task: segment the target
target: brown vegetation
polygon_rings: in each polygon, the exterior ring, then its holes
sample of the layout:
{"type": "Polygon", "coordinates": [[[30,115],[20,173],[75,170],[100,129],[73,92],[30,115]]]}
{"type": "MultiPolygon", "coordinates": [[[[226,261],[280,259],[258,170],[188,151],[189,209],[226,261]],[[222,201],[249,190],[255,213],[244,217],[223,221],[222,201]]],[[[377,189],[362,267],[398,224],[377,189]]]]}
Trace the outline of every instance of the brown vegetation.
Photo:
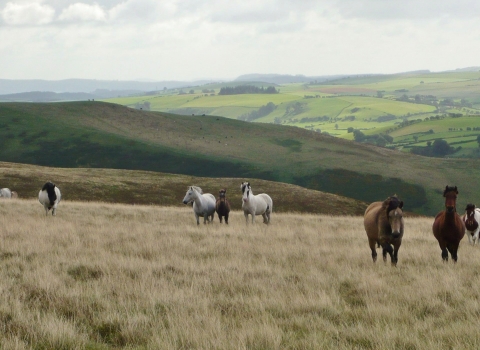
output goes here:
{"type": "Polygon", "coordinates": [[[459,248],[463,257],[457,264],[440,262],[438,245],[431,232],[432,218],[405,218],[405,231],[401,261],[396,269],[389,264],[372,263],[362,216],[331,216],[273,212],[271,225],[245,225],[241,211],[232,211],[229,226],[218,224],[196,226],[191,207],[183,208],[61,201],[56,217],[45,217],[42,207],[36,200],[0,201],[0,296],[0,347],[8,349],[106,349],[110,348],[177,349],[433,349],[476,348],[480,341],[478,326],[480,304],[478,271],[480,251],[464,241],[459,248]]]}

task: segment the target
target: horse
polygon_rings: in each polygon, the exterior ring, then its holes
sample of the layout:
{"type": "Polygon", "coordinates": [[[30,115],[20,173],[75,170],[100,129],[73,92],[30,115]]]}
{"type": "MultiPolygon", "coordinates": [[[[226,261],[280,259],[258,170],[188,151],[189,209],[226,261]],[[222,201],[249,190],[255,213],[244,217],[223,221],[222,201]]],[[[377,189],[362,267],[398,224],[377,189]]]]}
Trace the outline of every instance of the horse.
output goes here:
{"type": "Polygon", "coordinates": [[[401,245],[404,231],[403,209],[403,201],[400,201],[396,195],[388,197],[385,201],[379,201],[371,203],[367,208],[364,215],[364,225],[372,255],[373,263],[377,260],[376,244],[383,249],[382,253],[384,262],[387,260],[387,252],[390,256],[391,264],[396,266],[398,261],[398,251],[401,245]]]}
{"type": "Polygon", "coordinates": [[[470,244],[474,245],[478,242],[480,229],[480,209],[476,208],[474,204],[468,203],[465,209],[466,213],[461,217],[465,225],[466,230],[466,234],[469,240],[470,244]]]}
{"type": "Polygon", "coordinates": [[[253,194],[251,187],[249,182],[244,182],[241,184],[242,198],[242,207],[247,225],[248,223],[248,215],[250,214],[252,218],[252,224],[254,223],[255,215],[263,215],[263,223],[268,225],[270,222],[270,215],[273,210],[273,202],[271,197],[267,194],[263,193],[256,195],[253,194]]]}
{"type": "Polygon", "coordinates": [[[195,186],[189,186],[189,187],[183,200],[183,204],[188,204],[193,201],[193,209],[198,226],[199,224],[199,217],[204,217],[204,224],[208,222],[212,222],[214,218],[215,208],[215,198],[212,194],[208,193],[203,194],[202,188],[195,186]]]}
{"type": "Polygon", "coordinates": [[[216,205],[215,210],[218,216],[220,223],[222,223],[222,217],[225,217],[225,223],[228,224],[228,221],[230,209],[230,205],[227,199],[226,198],[226,189],[221,189],[219,192],[219,196],[216,201],[216,205]]]}
{"type": "Polygon", "coordinates": [[[8,188],[3,188],[1,189],[0,190],[0,198],[10,198],[8,199],[12,198],[12,193],[10,189],[8,188]]]}
{"type": "Polygon", "coordinates": [[[44,206],[46,214],[47,216],[49,210],[52,209],[52,216],[56,216],[56,210],[58,205],[61,200],[61,193],[59,188],[52,182],[49,181],[44,184],[42,188],[39,192],[38,198],[40,203],[44,206]]]}
{"type": "Polygon", "coordinates": [[[435,218],[432,228],[433,233],[439,244],[442,251],[441,255],[444,262],[448,262],[448,253],[449,251],[452,258],[456,263],[458,258],[457,253],[459,244],[465,233],[465,226],[464,222],[456,212],[456,201],[458,193],[457,186],[453,187],[447,185],[443,193],[445,200],[445,207],[446,209],[438,213],[435,218]]]}

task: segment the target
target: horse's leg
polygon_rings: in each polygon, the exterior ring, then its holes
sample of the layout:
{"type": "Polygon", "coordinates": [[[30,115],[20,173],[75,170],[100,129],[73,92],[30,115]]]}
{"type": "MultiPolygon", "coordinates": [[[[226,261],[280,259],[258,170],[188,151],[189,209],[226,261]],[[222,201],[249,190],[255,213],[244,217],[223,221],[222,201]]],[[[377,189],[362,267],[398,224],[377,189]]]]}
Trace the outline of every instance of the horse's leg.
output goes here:
{"type": "Polygon", "coordinates": [[[377,259],[376,244],[376,239],[372,239],[370,238],[368,239],[370,248],[372,253],[371,253],[374,264],[375,263],[377,259]]]}
{"type": "Polygon", "coordinates": [[[199,224],[199,216],[195,211],[195,216],[197,224],[198,226],[199,224]]]}
{"type": "Polygon", "coordinates": [[[229,213],[226,213],[225,216],[225,223],[228,224],[229,213]]]}
{"type": "Polygon", "coordinates": [[[263,219],[263,223],[266,224],[268,224],[268,217],[266,212],[262,214],[263,219]]]}
{"type": "Polygon", "coordinates": [[[222,216],[219,212],[218,214],[217,212],[219,220],[222,225],[222,216]]]}
{"type": "Polygon", "coordinates": [[[474,238],[472,237],[472,232],[471,234],[471,232],[467,230],[466,233],[467,236],[470,244],[473,245],[475,244],[475,238],[474,238]],[[473,238],[473,240],[473,244],[472,242],[472,239],[473,238]]]}
{"type": "Polygon", "coordinates": [[[390,256],[391,260],[393,260],[392,254],[393,256],[393,250],[392,246],[388,243],[384,243],[382,246],[383,250],[382,255],[383,253],[383,259],[386,264],[387,258],[387,252],[390,256]]]}
{"type": "Polygon", "coordinates": [[[246,220],[246,224],[250,223],[248,221],[248,212],[244,212],[244,215],[246,220]]]}
{"type": "Polygon", "coordinates": [[[394,248],[392,259],[392,265],[396,266],[398,261],[398,251],[400,247],[401,243],[402,242],[398,242],[393,244],[394,248]]]}
{"type": "Polygon", "coordinates": [[[452,243],[447,245],[447,249],[450,253],[451,256],[455,263],[457,262],[458,258],[457,254],[458,250],[459,243],[452,243]]]}

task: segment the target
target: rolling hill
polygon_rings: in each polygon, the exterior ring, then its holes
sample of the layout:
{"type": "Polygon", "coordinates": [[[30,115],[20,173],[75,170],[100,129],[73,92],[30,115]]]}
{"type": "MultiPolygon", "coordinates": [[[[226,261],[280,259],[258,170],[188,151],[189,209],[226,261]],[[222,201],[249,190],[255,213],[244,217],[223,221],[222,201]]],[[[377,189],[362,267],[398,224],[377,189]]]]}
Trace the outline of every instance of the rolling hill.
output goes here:
{"type": "Polygon", "coordinates": [[[480,198],[480,190],[470,184],[479,180],[475,170],[480,164],[478,160],[443,159],[427,158],[349,141],[294,127],[260,123],[248,123],[226,118],[207,116],[183,116],[135,110],[114,104],[90,101],[82,102],[40,104],[28,103],[0,103],[0,157],[1,161],[67,168],[102,168],[144,170],[204,177],[258,179],[294,184],[307,188],[344,196],[367,202],[379,200],[396,193],[406,202],[406,210],[418,213],[432,215],[443,208],[442,190],[447,184],[460,186],[460,206],[480,198]]]}

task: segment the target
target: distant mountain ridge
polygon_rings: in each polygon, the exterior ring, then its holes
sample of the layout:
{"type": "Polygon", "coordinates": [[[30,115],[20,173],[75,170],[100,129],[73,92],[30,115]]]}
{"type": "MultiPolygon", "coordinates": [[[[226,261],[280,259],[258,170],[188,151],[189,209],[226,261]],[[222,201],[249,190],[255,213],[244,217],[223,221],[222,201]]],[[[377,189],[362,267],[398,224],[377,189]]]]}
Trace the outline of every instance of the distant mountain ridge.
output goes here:
{"type": "Polygon", "coordinates": [[[202,85],[212,82],[211,80],[203,80],[186,82],[178,81],[159,81],[155,82],[127,81],[116,80],[112,81],[106,80],[80,79],[50,80],[42,80],[38,79],[32,80],[20,80],[0,79],[0,95],[13,94],[37,91],[63,93],[93,93],[98,90],[123,91],[134,91],[143,92],[161,90],[166,87],[168,89],[202,85]]]}

